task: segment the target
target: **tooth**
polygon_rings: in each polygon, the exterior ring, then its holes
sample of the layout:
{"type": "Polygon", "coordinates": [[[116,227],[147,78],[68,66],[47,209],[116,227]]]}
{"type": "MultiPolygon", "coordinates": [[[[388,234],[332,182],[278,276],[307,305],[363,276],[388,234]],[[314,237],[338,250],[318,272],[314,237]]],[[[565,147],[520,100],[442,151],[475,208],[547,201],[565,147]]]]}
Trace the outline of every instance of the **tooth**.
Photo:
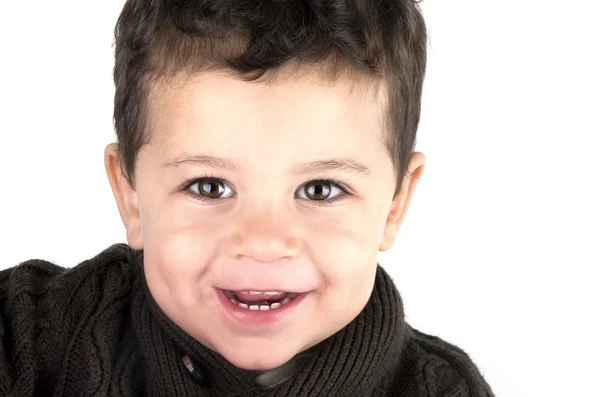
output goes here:
{"type": "Polygon", "coordinates": [[[281,304],[282,303],[276,302],[272,304],[271,304],[270,308],[273,309],[275,309],[281,306],[281,304]]]}
{"type": "Polygon", "coordinates": [[[266,295],[278,295],[282,293],[283,292],[277,291],[267,291],[263,293],[266,295]]]}
{"type": "Polygon", "coordinates": [[[285,305],[289,303],[291,299],[288,297],[286,297],[281,303],[281,305],[285,305]]]}
{"type": "Polygon", "coordinates": [[[248,309],[248,305],[243,303],[238,303],[238,306],[244,309],[248,309]]]}
{"type": "Polygon", "coordinates": [[[268,305],[261,305],[260,308],[261,312],[262,311],[270,310],[270,306],[268,305]]]}
{"type": "Polygon", "coordinates": [[[246,291],[248,294],[253,295],[258,295],[264,293],[260,291],[246,291]]]}
{"type": "Polygon", "coordinates": [[[255,310],[255,311],[259,310],[259,306],[257,305],[250,305],[249,308],[251,310],[255,310]]]}
{"type": "Polygon", "coordinates": [[[234,298],[230,298],[231,302],[235,304],[236,305],[238,305],[240,302],[234,298]]]}

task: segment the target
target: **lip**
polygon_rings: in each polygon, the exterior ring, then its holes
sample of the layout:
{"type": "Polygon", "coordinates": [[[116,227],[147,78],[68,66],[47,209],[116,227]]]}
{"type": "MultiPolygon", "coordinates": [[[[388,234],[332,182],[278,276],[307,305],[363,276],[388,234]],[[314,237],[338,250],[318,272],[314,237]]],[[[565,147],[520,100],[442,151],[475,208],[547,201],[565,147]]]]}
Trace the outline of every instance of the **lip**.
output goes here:
{"type": "Polygon", "coordinates": [[[288,318],[298,311],[298,307],[300,304],[308,294],[308,292],[301,293],[287,304],[274,309],[263,311],[255,311],[241,308],[233,303],[229,299],[224,293],[222,289],[216,289],[219,300],[224,311],[238,323],[245,325],[267,325],[276,323],[288,318]]]}

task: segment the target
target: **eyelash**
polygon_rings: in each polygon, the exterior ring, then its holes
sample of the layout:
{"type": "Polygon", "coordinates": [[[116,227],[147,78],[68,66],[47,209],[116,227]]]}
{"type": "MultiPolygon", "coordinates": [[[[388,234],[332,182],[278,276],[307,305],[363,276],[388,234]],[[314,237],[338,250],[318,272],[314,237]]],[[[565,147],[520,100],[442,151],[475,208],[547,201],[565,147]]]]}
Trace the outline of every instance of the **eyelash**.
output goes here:
{"type": "MultiPolygon", "coordinates": [[[[321,200],[317,200],[303,199],[321,206],[327,206],[353,195],[352,194],[342,181],[331,179],[312,179],[306,182],[305,182],[303,186],[314,182],[321,182],[325,184],[331,184],[338,188],[342,192],[333,198],[321,200]]],[[[214,202],[222,199],[220,198],[215,198],[213,199],[200,196],[194,192],[190,191],[190,187],[206,179],[212,179],[220,181],[228,185],[226,181],[220,178],[206,173],[205,176],[200,178],[196,178],[186,181],[181,189],[183,193],[189,196],[193,199],[203,202],[214,202]]]]}

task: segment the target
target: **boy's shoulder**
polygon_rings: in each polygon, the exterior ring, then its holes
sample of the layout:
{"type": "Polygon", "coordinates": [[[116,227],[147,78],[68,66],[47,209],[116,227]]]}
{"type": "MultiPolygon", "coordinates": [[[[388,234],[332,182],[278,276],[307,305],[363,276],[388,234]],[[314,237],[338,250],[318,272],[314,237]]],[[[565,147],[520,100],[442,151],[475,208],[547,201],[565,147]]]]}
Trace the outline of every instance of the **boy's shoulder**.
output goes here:
{"type": "Polygon", "coordinates": [[[30,259],[11,268],[0,271],[0,395],[31,395],[23,387],[33,387],[33,382],[15,382],[19,379],[47,379],[43,387],[51,387],[63,373],[60,368],[67,368],[65,361],[76,359],[83,354],[76,346],[95,346],[88,339],[98,342],[102,339],[107,339],[106,345],[118,343],[118,339],[110,336],[120,334],[127,326],[131,292],[134,280],[141,272],[137,257],[138,253],[125,244],[114,244],[92,258],[84,261],[71,268],[65,268],[44,259],[30,259]]]}
{"type": "Polygon", "coordinates": [[[493,392],[477,366],[465,351],[457,346],[436,336],[425,333],[407,324],[410,335],[399,366],[395,374],[395,378],[401,380],[395,387],[398,396],[458,397],[494,397],[493,392]],[[405,382],[408,378],[411,382],[405,382]]]}
{"type": "MultiPolygon", "coordinates": [[[[65,268],[58,264],[42,259],[29,259],[11,268],[0,271],[0,301],[4,305],[13,298],[27,296],[32,303],[40,303],[51,298],[57,303],[63,303],[56,300],[64,296],[72,297],[76,295],[80,296],[84,302],[90,303],[95,300],[102,300],[106,293],[120,291],[131,287],[132,279],[139,271],[137,257],[138,253],[126,244],[118,243],[110,246],[91,258],[83,261],[71,268],[65,268]]],[[[68,298],[70,302],[63,302],[67,304],[75,303],[73,298],[68,298]]]]}

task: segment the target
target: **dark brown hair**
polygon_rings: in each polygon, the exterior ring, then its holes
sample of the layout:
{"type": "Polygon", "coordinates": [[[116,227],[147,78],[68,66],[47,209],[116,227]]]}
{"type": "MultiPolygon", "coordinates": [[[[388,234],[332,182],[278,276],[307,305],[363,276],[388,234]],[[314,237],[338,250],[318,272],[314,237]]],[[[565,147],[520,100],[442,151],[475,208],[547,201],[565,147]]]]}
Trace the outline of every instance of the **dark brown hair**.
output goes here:
{"type": "Polygon", "coordinates": [[[285,64],[296,63],[320,68],[322,76],[332,81],[342,75],[362,81],[376,82],[385,87],[384,129],[386,138],[385,143],[397,174],[395,194],[399,191],[414,147],[420,116],[422,87],[426,63],[426,29],[418,4],[412,0],[132,0],[127,0],[115,26],[115,56],[114,79],[116,89],[114,103],[114,121],[119,147],[119,158],[124,174],[131,185],[135,185],[135,162],[140,149],[151,141],[149,123],[152,82],[165,82],[181,73],[192,74],[209,70],[224,71],[246,81],[255,81],[272,77],[285,64]]]}

